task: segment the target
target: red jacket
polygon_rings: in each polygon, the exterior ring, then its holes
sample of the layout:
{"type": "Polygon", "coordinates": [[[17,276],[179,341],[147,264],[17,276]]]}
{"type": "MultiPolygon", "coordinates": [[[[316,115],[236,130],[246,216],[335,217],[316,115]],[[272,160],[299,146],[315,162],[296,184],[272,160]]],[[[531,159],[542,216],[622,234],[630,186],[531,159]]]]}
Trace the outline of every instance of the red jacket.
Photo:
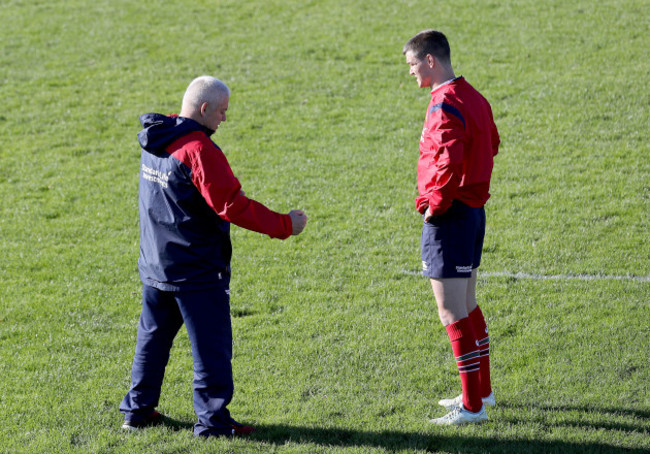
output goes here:
{"type": "Polygon", "coordinates": [[[273,211],[262,204],[241,194],[241,184],[234,175],[226,158],[222,151],[203,132],[193,132],[172,143],[167,149],[170,154],[184,164],[190,169],[192,182],[199,191],[207,203],[222,219],[235,224],[243,228],[268,235],[273,238],[285,239],[292,234],[292,222],[290,216],[273,211]]]}
{"type": "Polygon", "coordinates": [[[493,164],[493,157],[497,154],[500,141],[498,132],[493,119],[491,108],[487,100],[462,77],[459,77],[431,91],[432,97],[428,107],[419,147],[420,153],[417,170],[417,180],[419,194],[416,198],[416,209],[423,214],[429,205],[433,216],[442,214],[451,206],[452,200],[458,200],[472,207],[482,207],[490,197],[489,187],[493,164]]]}

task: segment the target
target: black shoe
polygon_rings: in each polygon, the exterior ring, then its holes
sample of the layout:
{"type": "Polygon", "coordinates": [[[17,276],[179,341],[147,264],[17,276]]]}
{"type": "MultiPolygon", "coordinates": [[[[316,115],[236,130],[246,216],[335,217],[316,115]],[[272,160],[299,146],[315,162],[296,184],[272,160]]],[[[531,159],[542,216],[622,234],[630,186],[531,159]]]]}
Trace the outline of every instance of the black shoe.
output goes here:
{"type": "Polygon", "coordinates": [[[161,423],[163,418],[162,414],[155,410],[153,410],[147,417],[140,421],[135,421],[125,420],[122,426],[123,429],[128,430],[138,430],[145,427],[156,425],[161,423]]]}
{"type": "Polygon", "coordinates": [[[229,432],[227,430],[222,432],[204,432],[199,434],[195,434],[196,436],[205,438],[218,437],[248,437],[257,430],[254,427],[234,422],[231,424],[231,428],[229,432]]]}
{"type": "Polygon", "coordinates": [[[232,436],[241,436],[245,437],[250,435],[257,430],[254,427],[246,425],[237,424],[233,424],[232,429],[232,436]]]}

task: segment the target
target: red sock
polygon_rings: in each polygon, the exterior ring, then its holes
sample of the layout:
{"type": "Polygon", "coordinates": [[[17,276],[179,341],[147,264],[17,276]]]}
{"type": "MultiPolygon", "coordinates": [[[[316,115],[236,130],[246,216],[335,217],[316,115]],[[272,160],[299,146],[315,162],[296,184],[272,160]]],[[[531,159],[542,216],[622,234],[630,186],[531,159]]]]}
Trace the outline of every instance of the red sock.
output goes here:
{"type": "Polygon", "coordinates": [[[451,342],[452,350],[456,361],[460,376],[462,388],[463,402],[464,407],[469,411],[475,413],[480,411],[482,407],[482,402],[480,392],[480,355],[472,323],[468,317],[447,325],[446,329],[451,342]]]}
{"type": "Polygon", "coordinates": [[[483,315],[481,310],[478,306],[468,315],[471,321],[478,341],[479,349],[481,354],[480,359],[480,371],[481,397],[485,398],[492,392],[490,374],[489,347],[489,342],[488,329],[483,315]]]}

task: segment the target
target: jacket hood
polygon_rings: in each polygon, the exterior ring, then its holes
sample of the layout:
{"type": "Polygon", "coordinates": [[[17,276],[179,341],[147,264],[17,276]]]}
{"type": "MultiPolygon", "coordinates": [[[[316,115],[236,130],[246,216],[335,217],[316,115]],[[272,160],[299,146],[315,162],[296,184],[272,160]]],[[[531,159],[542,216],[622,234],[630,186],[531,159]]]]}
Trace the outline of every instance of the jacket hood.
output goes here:
{"type": "Polygon", "coordinates": [[[170,144],[176,140],[192,132],[201,131],[210,136],[215,132],[193,120],[188,118],[176,116],[168,116],[156,113],[148,113],[140,116],[139,119],[144,129],[138,133],[138,140],[142,148],[148,152],[156,154],[164,150],[170,144]]]}

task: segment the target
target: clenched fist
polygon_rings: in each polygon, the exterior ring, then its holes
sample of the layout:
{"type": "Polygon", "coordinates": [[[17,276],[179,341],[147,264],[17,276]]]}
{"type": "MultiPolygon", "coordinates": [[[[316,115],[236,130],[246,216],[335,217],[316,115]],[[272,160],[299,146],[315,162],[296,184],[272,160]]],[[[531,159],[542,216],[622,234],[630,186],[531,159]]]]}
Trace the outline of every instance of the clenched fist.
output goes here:
{"type": "Polygon", "coordinates": [[[291,219],[292,223],[292,235],[297,235],[301,233],[304,229],[306,225],[307,221],[307,217],[305,213],[301,210],[293,210],[288,213],[291,219]]]}

